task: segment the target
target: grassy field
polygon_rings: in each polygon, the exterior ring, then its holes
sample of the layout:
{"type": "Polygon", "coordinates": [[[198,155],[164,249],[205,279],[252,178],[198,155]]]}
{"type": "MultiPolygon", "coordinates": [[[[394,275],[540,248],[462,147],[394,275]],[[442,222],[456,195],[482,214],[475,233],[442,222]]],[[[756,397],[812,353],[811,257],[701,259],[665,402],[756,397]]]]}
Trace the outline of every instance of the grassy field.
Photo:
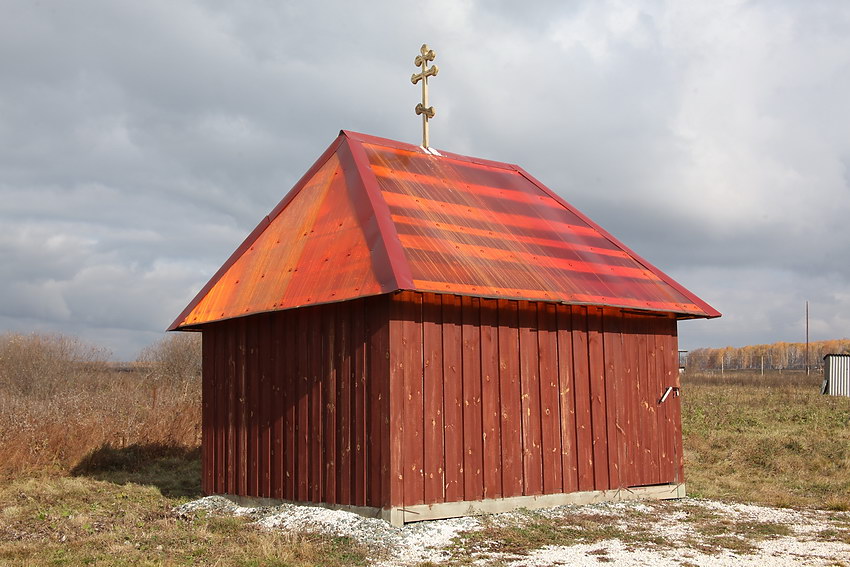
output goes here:
{"type": "Polygon", "coordinates": [[[835,510],[850,510],[850,398],[819,395],[820,375],[772,374],[764,376],[753,374],[701,375],[685,376],[683,382],[683,430],[688,491],[692,496],[766,504],[784,507],[810,507],[835,510]]]}
{"type": "MultiPolygon", "coordinates": [[[[166,345],[135,371],[111,368],[78,345],[44,354],[45,344],[23,343],[30,355],[42,353],[39,367],[0,340],[0,503],[0,565],[193,565],[252,566],[356,565],[368,563],[366,550],[351,540],[314,534],[286,535],[264,532],[246,525],[245,519],[207,517],[177,518],[171,511],[175,505],[200,496],[199,465],[199,382],[196,373],[173,363],[186,353],[164,352],[175,345],[166,345]]],[[[685,376],[682,384],[683,424],[688,491],[693,496],[782,506],[850,510],[850,399],[819,396],[819,376],[726,374],[685,376]]],[[[516,539],[551,543],[582,537],[560,526],[539,525],[514,533],[491,534],[509,547],[516,539]]],[[[628,535],[631,539],[651,536],[637,533],[628,535]]]]}

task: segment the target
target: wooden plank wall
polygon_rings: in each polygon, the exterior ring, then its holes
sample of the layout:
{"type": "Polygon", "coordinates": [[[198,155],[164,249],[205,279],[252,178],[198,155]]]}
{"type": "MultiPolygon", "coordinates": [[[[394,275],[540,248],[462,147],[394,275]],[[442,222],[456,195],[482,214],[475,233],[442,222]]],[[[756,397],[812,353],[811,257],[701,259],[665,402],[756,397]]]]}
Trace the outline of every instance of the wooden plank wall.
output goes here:
{"type": "Polygon", "coordinates": [[[395,506],[617,488],[683,481],[679,399],[672,395],[662,404],[658,402],[666,387],[678,384],[676,321],[672,315],[649,315],[615,309],[464,297],[406,291],[392,296],[390,311],[390,422],[391,504],[395,506]]]}
{"type": "Polygon", "coordinates": [[[672,316],[653,316],[606,308],[404,292],[397,294],[235,319],[203,327],[203,492],[228,493],[300,501],[383,507],[606,489],[683,481],[679,399],[673,396],[658,404],[665,387],[678,384],[676,321],[672,316]]]}
{"type": "Polygon", "coordinates": [[[326,502],[346,505],[384,507],[388,505],[389,454],[385,420],[389,410],[388,381],[388,297],[379,297],[233,319],[203,327],[203,391],[202,408],[203,430],[203,489],[205,493],[235,494],[307,502],[326,502]]]}

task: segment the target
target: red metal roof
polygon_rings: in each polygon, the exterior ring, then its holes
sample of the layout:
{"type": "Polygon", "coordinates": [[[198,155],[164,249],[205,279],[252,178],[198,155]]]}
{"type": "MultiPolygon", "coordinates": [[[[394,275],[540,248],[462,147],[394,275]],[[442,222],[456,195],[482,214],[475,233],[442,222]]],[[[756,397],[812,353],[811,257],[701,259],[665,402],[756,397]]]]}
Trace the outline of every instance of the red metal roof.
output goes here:
{"type": "Polygon", "coordinates": [[[683,317],[718,317],[720,313],[641,258],[518,166],[442,152],[436,156],[416,146],[344,130],[300,181],[247,238],[169,328],[174,330],[244,315],[338,301],[401,290],[410,290],[503,298],[614,306],[649,311],[673,312],[683,317]]]}

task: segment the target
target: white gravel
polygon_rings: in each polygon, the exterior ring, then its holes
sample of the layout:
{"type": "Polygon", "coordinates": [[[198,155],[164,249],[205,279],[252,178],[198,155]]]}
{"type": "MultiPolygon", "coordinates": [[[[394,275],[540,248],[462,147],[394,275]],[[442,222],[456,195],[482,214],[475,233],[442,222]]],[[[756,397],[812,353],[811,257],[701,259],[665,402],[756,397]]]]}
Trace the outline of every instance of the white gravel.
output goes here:
{"type": "MultiPolygon", "coordinates": [[[[484,566],[492,562],[513,566],[541,567],[550,565],[597,566],[606,563],[630,566],[744,566],[763,567],[792,565],[815,566],[850,565],[850,544],[830,539],[829,533],[842,533],[845,541],[850,539],[850,513],[782,509],[742,504],[729,504],[707,500],[686,499],[682,501],[605,503],[580,507],[564,506],[533,512],[514,512],[490,516],[488,521],[497,524],[528,522],[537,516],[566,518],[587,515],[610,517],[612,523],[625,530],[649,527],[665,544],[622,542],[616,539],[566,546],[546,546],[522,555],[510,555],[488,552],[477,557],[476,564],[484,566]],[[791,535],[746,539],[756,549],[752,553],[712,547],[712,541],[698,529],[719,519],[728,522],[766,522],[787,526],[791,535]],[[696,512],[714,515],[715,519],[693,519],[696,512]]],[[[262,529],[325,533],[351,537],[363,543],[372,551],[373,565],[389,567],[413,566],[423,562],[445,563],[452,557],[448,546],[458,533],[482,528],[481,516],[414,523],[398,529],[381,520],[365,518],[349,512],[289,504],[255,508],[240,507],[224,497],[212,496],[184,504],[174,510],[179,516],[189,516],[201,509],[213,514],[247,516],[262,529]]],[[[745,537],[727,533],[731,537],[745,537]]]]}

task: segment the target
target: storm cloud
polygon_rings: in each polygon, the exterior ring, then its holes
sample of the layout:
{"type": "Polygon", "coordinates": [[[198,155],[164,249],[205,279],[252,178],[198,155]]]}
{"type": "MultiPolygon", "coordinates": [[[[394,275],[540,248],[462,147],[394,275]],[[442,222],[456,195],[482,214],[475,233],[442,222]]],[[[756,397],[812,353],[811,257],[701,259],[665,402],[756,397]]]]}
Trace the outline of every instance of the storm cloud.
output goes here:
{"type": "Polygon", "coordinates": [[[43,2],[4,0],[0,28],[0,330],[67,332],[112,349],[116,358],[130,359],[160,334],[256,224],[278,202],[342,128],[418,143],[420,122],[413,112],[419,93],[409,80],[420,44],[427,41],[436,51],[440,74],[432,83],[432,145],[440,149],[519,164],[624,242],[725,314],[720,320],[687,322],[680,326],[682,348],[803,340],[804,301],[811,301],[812,339],[847,337],[850,328],[850,6],[835,2],[539,2],[533,3],[438,0],[430,3],[274,2],[43,2]]]}

